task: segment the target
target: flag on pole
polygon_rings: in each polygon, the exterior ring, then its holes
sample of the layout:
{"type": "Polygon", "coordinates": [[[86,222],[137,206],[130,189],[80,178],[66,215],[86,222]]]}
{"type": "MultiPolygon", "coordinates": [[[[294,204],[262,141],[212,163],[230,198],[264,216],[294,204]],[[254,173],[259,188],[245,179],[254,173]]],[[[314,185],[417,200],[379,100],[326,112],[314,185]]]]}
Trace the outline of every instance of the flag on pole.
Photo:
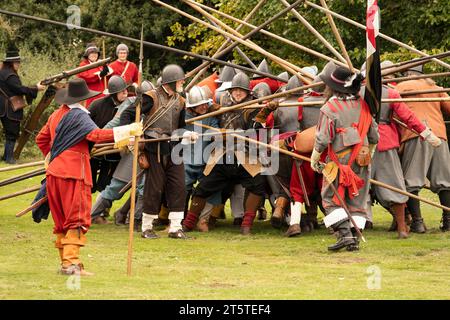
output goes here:
{"type": "Polygon", "coordinates": [[[366,31],[367,59],[366,57],[366,75],[365,100],[377,122],[379,119],[379,112],[381,104],[382,80],[381,76],[380,55],[379,51],[378,40],[380,21],[380,14],[378,4],[378,0],[367,0],[366,31]]]}

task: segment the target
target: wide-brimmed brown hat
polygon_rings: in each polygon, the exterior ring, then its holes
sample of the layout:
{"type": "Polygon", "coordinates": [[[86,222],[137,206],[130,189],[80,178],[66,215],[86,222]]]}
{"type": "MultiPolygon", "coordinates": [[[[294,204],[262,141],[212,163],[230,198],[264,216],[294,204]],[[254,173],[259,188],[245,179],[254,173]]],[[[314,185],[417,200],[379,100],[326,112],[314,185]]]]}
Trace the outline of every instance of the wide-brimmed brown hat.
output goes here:
{"type": "Polygon", "coordinates": [[[355,94],[359,92],[361,85],[362,77],[357,74],[352,73],[348,68],[340,66],[330,65],[327,64],[323,71],[319,75],[319,76],[325,84],[333,90],[338,92],[351,94],[355,94]]]}
{"type": "Polygon", "coordinates": [[[89,89],[84,79],[79,78],[75,78],[70,80],[68,84],[67,88],[62,89],[58,90],[55,96],[55,100],[57,104],[64,105],[62,104],[68,105],[77,103],[99,95],[102,92],[93,91],[89,89]]]}

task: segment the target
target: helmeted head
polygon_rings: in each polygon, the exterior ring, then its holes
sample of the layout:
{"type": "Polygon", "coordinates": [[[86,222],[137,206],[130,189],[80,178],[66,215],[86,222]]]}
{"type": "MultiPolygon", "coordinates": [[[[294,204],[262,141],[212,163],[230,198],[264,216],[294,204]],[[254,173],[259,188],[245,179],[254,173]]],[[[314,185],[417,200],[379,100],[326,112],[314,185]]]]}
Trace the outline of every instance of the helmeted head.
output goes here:
{"type": "Polygon", "coordinates": [[[220,83],[227,82],[231,82],[233,78],[236,74],[236,72],[235,68],[228,66],[224,66],[224,67],[220,73],[219,75],[219,79],[215,80],[215,82],[220,83]]]}
{"type": "MultiPolygon", "coordinates": [[[[266,60],[267,59],[263,59],[257,68],[258,71],[265,73],[271,74],[270,66],[266,60]]],[[[253,79],[260,78],[265,78],[263,77],[265,76],[254,73],[252,77],[253,79]]]]}
{"type": "Polygon", "coordinates": [[[253,96],[257,97],[255,98],[260,98],[271,95],[271,90],[268,84],[264,82],[261,82],[256,85],[255,86],[252,91],[253,91],[253,96]]]}
{"type": "Polygon", "coordinates": [[[233,78],[232,83],[231,81],[231,86],[228,90],[230,93],[235,102],[239,103],[245,99],[250,93],[250,80],[248,76],[244,73],[237,73],[233,78]]]}
{"type": "MultiPolygon", "coordinates": [[[[303,87],[303,82],[295,75],[293,75],[289,80],[287,85],[286,86],[286,91],[301,87],[302,85],[303,87]]],[[[298,96],[302,95],[304,92],[304,90],[300,90],[293,93],[291,93],[291,95],[298,96]]]]}
{"type": "Polygon", "coordinates": [[[187,94],[186,104],[186,108],[193,109],[196,113],[201,114],[202,114],[206,113],[209,107],[212,103],[212,98],[211,100],[210,94],[211,92],[208,93],[205,89],[205,87],[193,86],[189,92],[187,94]]]}
{"type": "Polygon", "coordinates": [[[122,102],[127,98],[128,94],[128,89],[127,91],[128,86],[124,79],[118,75],[114,75],[109,79],[108,84],[108,91],[109,95],[115,95],[116,100],[120,102],[122,102]]]}
{"type": "Polygon", "coordinates": [[[170,64],[166,66],[165,66],[161,74],[161,84],[163,85],[167,85],[175,92],[181,93],[183,91],[183,87],[185,76],[185,74],[183,70],[179,65],[174,64],[170,64]]]}

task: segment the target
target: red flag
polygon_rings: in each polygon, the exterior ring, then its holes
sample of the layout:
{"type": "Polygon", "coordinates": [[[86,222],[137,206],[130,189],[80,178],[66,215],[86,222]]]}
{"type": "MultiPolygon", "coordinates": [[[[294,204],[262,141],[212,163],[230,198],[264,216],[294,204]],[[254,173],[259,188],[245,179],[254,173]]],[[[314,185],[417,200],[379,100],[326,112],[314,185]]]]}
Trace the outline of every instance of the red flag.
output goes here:
{"type": "Polygon", "coordinates": [[[378,0],[367,0],[366,31],[367,56],[366,63],[366,76],[365,99],[370,109],[372,114],[378,122],[379,114],[381,103],[382,82],[381,75],[380,56],[379,51],[378,40],[380,21],[380,17],[378,4],[378,0]]]}

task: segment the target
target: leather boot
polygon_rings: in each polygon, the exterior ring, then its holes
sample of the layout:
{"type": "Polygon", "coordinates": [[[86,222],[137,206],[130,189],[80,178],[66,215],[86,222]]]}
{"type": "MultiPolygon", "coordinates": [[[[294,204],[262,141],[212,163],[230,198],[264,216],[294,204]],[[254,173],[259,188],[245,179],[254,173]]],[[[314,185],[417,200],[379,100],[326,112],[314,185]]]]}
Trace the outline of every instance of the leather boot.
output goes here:
{"type": "Polygon", "coordinates": [[[105,219],[105,211],[110,208],[111,208],[112,204],[112,201],[108,199],[104,199],[101,195],[101,194],[97,197],[96,201],[91,210],[91,215],[92,223],[97,224],[106,224],[110,223],[105,219]]]}
{"type": "Polygon", "coordinates": [[[131,206],[131,198],[127,198],[129,199],[123,204],[121,208],[114,213],[114,221],[116,225],[125,225],[126,223],[127,216],[131,206]]]}
{"type": "Polygon", "coordinates": [[[399,239],[404,239],[408,238],[407,225],[406,227],[405,216],[405,204],[392,204],[391,209],[394,214],[395,219],[396,221],[398,236],[399,239]]]}
{"type": "Polygon", "coordinates": [[[57,233],[56,236],[55,244],[55,248],[57,248],[58,249],[61,263],[62,266],[63,260],[63,248],[64,248],[61,242],[61,241],[65,236],[65,234],[61,233],[57,233]]]}
{"type": "MultiPolygon", "coordinates": [[[[410,231],[416,233],[425,233],[426,231],[426,227],[424,223],[423,219],[421,215],[420,204],[419,200],[413,198],[409,198],[407,202],[408,209],[411,214],[412,218],[412,222],[410,227],[410,231]]],[[[418,191],[414,191],[416,192],[410,192],[416,195],[418,195],[418,191]]]]}
{"type": "Polygon", "coordinates": [[[312,231],[313,230],[313,226],[309,218],[311,217],[307,214],[301,214],[300,227],[303,232],[308,233],[312,231]]]}
{"type": "Polygon", "coordinates": [[[284,216],[285,211],[289,204],[289,200],[283,197],[278,197],[275,202],[275,208],[272,214],[271,220],[271,224],[273,227],[278,229],[282,227],[284,216]]]}
{"type": "Polygon", "coordinates": [[[350,245],[355,245],[356,243],[355,239],[351,231],[349,220],[348,219],[346,220],[340,221],[332,226],[334,230],[338,232],[338,237],[337,242],[333,245],[329,246],[328,249],[330,251],[337,251],[341,249],[350,245]]]}
{"type": "Polygon", "coordinates": [[[285,234],[285,236],[290,237],[294,237],[300,235],[302,230],[299,224],[293,224],[292,226],[291,224],[285,234]]]}
{"type": "Polygon", "coordinates": [[[217,205],[213,206],[210,217],[209,216],[208,227],[210,230],[215,228],[216,226],[217,220],[219,219],[221,212],[224,207],[224,205],[222,204],[217,205]]]}
{"type": "Polygon", "coordinates": [[[65,235],[61,240],[63,247],[63,259],[62,266],[60,272],[64,275],[73,275],[90,276],[94,273],[87,272],[84,268],[81,262],[79,257],[80,253],[80,248],[85,245],[86,241],[85,235],[77,229],[69,229],[65,235]]]}
{"type": "MultiPolygon", "coordinates": [[[[440,229],[444,232],[450,231],[450,212],[448,211],[443,211],[442,218],[442,225],[441,223],[440,229]]],[[[450,190],[444,190],[440,192],[439,193],[440,204],[445,206],[450,207],[450,190]]]]}
{"type": "Polygon", "coordinates": [[[203,219],[203,218],[199,220],[197,224],[197,230],[200,232],[209,232],[208,219],[203,219]]]}
{"type": "MultiPolygon", "coordinates": [[[[353,236],[355,240],[355,243],[353,244],[348,245],[346,248],[347,251],[359,251],[359,242],[358,235],[355,228],[353,227],[352,226],[351,231],[353,236]]],[[[362,232],[361,229],[360,231],[362,232]]]]}
{"type": "Polygon", "coordinates": [[[5,143],[5,152],[4,156],[5,158],[5,162],[9,164],[15,164],[16,162],[14,158],[14,152],[15,140],[6,140],[5,143]]]}

